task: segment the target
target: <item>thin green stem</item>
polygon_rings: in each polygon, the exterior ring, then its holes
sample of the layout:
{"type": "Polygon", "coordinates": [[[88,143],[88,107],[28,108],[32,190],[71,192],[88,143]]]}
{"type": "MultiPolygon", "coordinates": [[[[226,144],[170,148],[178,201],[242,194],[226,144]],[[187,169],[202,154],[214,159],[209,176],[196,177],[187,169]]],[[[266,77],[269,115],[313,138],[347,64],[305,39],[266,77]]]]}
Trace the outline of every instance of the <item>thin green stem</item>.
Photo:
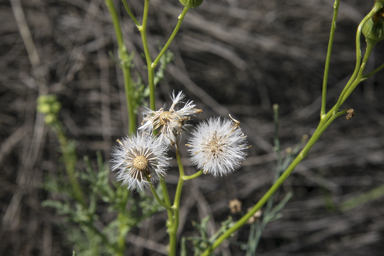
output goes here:
{"type": "Polygon", "coordinates": [[[126,211],[126,206],[129,197],[130,191],[125,188],[124,186],[121,186],[117,188],[118,190],[117,194],[121,199],[119,203],[117,221],[118,219],[119,224],[118,228],[117,249],[116,255],[120,256],[124,256],[125,247],[126,227],[127,223],[125,211],[126,211]]]}
{"type": "Polygon", "coordinates": [[[177,236],[177,232],[179,225],[179,218],[180,202],[182,191],[184,181],[183,177],[185,176],[184,169],[181,160],[178,143],[176,143],[176,156],[178,164],[179,170],[179,179],[175,195],[174,203],[172,207],[174,214],[174,221],[169,233],[170,239],[169,252],[169,256],[175,256],[176,254],[177,240],[176,234],[177,236]]]}
{"type": "MultiPolygon", "coordinates": [[[[161,177],[160,182],[162,189],[164,200],[167,205],[171,205],[171,204],[167,188],[166,184],[163,177],[162,179],[161,177]]],[[[168,227],[172,226],[173,224],[173,214],[172,209],[167,209],[168,219],[168,227]]]]}
{"type": "Polygon", "coordinates": [[[124,40],[118,16],[116,9],[112,0],[106,0],[106,4],[110,13],[113,23],[118,44],[119,50],[119,58],[121,62],[121,67],[123,71],[125,90],[127,104],[128,118],[129,122],[128,124],[129,130],[129,134],[133,134],[136,130],[137,125],[136,116],[134,112],[133,98],[130,68],[131,59],[124,44],[124,40]]]}
{"type": "Polygon", "coordinates": [[[348,89],[344,94],[343,99],[342,97],[341,103],[343,103],[349,96],[360,82],[361,82],[366,79],[364,78],[363,77],[363,73],[367,63],[369,57],[372,51],[374,45],[368,43],[367,46],[363,61],[362,62],[359,73],[358,74],[354,82],[348,89]]]}
{"type": "Polygon", "coordinates": [[[128,134],[130,135],[135,133],[137,128],[137,123],[136,116],[134,110],[133,103],[133,99],[131,99],[132,93],[131,73],[129,67],[123,67],[123,74],[125,87],[125,91],[127,104],[127,108],[129,120],[128,127],[129,125],[129,130],[128,134]]]}
{"type": "Polygon", "coordinates": [[[123,3],[127,12],[132,20],[136,25],[137,26],[141,26],[141,25],[133,14],[128,5],[126,1],[127,0],[122,0],[123,3]]]}
{"type": "Polygon", "coordinates": [[[365,53],[364,59],[362,64],[359,68],[360,71],[356,75],[354,80],[350,83],[351,79],[345,87],[342,93],[341,93],[338,101],[330,111],[326,114],[324,119],[320,121],[322,122],[326,122],[330,117],[335,115],[339,108],[346,100],[359,83],[367,79],[362,76],[366,65],[366,63],[371,52],[373,46],[371,45],[372,46],[367,45],[367,49],[365,53]]]}
{"type": "Polygon", "coordinates": [[[262,207],[290,175],[298,164],[304,159],[308,152],[314,144],[331,123],[338,117],[346,113],[346,110],[336,114],[331,116],[331,117],[328,121],[324,123],[320,122],[315,132],[304,148],[301,152],[290,165],[280,177],[267,192],[252,209],[239,220],[228,230],[223,234],[215,241],[213,245],[206,249],[202,256],[207,256],[211,254],[215,248],[216,248],[226,239],[232,234],[244,225],[248,220],[250,218],[262,207]]]}
{"type": "Polygon", "coordinates": [[[380,71],[384,68],[384,62],[383,64],[379,66],[379,67],[367,74],[362,77],[362,79],[363,79],[365,80],[374,75],[380,71]]]}
{"type": "MultiPolygon", "coordinates": [[[[279,133],[279,106],[278,104],[274,104],[273,107],[274,116],[273,114],[275,129],[274,144],[275,150],[277,153],[279,157],[277,158],[281,159],[280,154],[280,150],[279,133]]],[[[279,163],[278,164],[279,166],[279,163]]]]}
{"type": "Polygon", "coordinates": [[[325,115],[326,111],[326,101],[327,87],[327,83],[328,79],[330,62],[331,56],[334,37],[335,32],[336,28],[336,23],[340,1],[341,0],[335,0],[334,7],[333,5],[334,9],[331,28],[328,46],[324,74],[323,83],[322,96],[321,117],[321,118],[325,115]]]}
{"type": "Polygon", "coordinates": [[[137,27],[139,30],[141,35],[144,51],[147,64],[148,80],[149,87],[150,93],[150,109],[155,110],[156,106],[155,105],[155,95],[154,74],[154,70],[151,65],[152,65],[152,60],[149,49],[147,39],[147,32],[146,34],[147,28],[148,15],[149,7],[149,0],[145,0],[144,5],[143,18],[142,25],[137,27]]]}
{"type": "Polygon", "coordinates": [[[122,33],[120,24],[119,19],[117,14],[116,9],[112,0],[106,0],[105,2],[107,6],[111,16],[113,23],[117,40],[119,48],[119,51],[124,44],[123,34],[122,33]]]}
{"type": "MultiPolygon", "coordinates": [[[[131,59],[124,44],[124,40],[118,16],[116,9],[112,0],[106,0],[106,4],[110,13],[113,23],[119,49],[118,48],[119,58],[121,63],[121,67],[123,72],[125,91],[127,105],[128,121],[128,135],[135,133],[137,126],[136,116],[134,112],[133,97],[131,78],[131,70],[130,72],[131,59]]],[[[125,247],[126,222],[125,209],[129,196],[129,191],[122,188],[120,188],[121,204],[118,211],[118,216],[117,218],[120,224],[118,230],[117,246],[117,250],[116,255],[124,255],[125,247]]]]}
{"type": "Polygon", "coordinates": [[[74,194],[75,199],[85,208],[87,208],[84,195],[75,174],[75,169],[77,161],[77,157],[76,155],[75,148],[69,146],[67,138],[64,133],[61,123],[57,123],[53,128],[56,132],[60,145],[62,153],[66,171],[74,194]]]}
{"type": "Polygon", "coordinates": [[[185,181],[186,180],[190,180],[198,177],[202,175],[204,171],[203,169],[199,171],[192,175],[188,176],[183,176],[183,180],[185,181]]]}
{"type": "Polygon", "coordinates": [[[360,41],[362,28],[366,21],[371,18],[376,12],[380,10],[380,8],[375,5],[373,9],[366,15],[360,23],[357,30],[356,35],[356,62],[355,69],[350,79],[347,84],[344,88],[340,95],[338,100],[334,108],[333,109],[333,114],[336,114],[342,103],[345,101],[346,97],[344,97],[346,92],[350,89],[351,85],[355,82],[356,76],[358,75],[361,64],[361,48],[360,41]]]}
{"type": "Polygon", "coordinates": [[[178,22],[173,32],[167,42],[162,49],[157,57],[151,65],[152,68],[155,68],[160,60],[161,57],[166,51],[176,35],[180,27],[183,20],[189,9],[189,7],[185,7],[182,12],[178,17],[178,22]]]}
{"type": "MultiPolygon", "coordinates": [[[[123,256],[124,254],[125,249],[125,245],[126,225],[125,215],[120,211],[118,214],[117,219],[119,223],[118,232],[117,246],[117,250],[116,255],[119,256],[123,256]]],[[[125,206],[124,209],[125,211],[125,206]]]]}
{"type": "Polygon", "coordinates": [[[165,202],[161,200],[156,191],[156,190],[153,185],[148,176],[147,175],[146,179],[150,184],[149,186],[151,190],[151,191],[155,198],[158,203],[168,210],[171,210],[171,206],[166,204],[165,202]]]}
{"type": "MultiPolygon", "coordinates": [[[[154,68],[152,68],[152,60],[151,55],[149,49],[147,38],[147,26],[149,7],[149,0],[145,0],[144,4],[143,17],[142,25],[137,25],[141,35],[147,66],[147,70],[148,80],[150,95],[150,110],[156,110],[155,100],[155,96],[154,73],[154,68]]],[[[164,198],[166,204],[170,205],[170,200],[169,195],[166,184],[162,178],[160,181],[164,198]]],[[[169,225],[173,225],[173,215],[171,210],[167,209],[168,213],[169,225]]]]}

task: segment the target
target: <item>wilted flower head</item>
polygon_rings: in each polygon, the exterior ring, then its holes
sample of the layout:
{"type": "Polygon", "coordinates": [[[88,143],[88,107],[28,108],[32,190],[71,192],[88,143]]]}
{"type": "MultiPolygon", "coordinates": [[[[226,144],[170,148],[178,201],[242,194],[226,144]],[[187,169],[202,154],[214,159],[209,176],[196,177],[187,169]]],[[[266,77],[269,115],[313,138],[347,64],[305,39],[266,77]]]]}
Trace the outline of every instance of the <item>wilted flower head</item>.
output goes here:
{"type": "Polygon", "coordinates": [[[235,200],[230,200],[229,203],[229,207],[232,214],[239,213],[241,212],[241,207],[242,203],[237,199],[233,199],[235,200]]]}
{"type": "Polygon", "coordinates": [[[165,176],[165,170],[169,165],[169,159],[166,155],[167,148],[163,143],[149,134],[143,133],[139,133],[125,138],[122,141],[118,140],[119,145],[113,149],[112,155],[113,157],[111,161],[113,164],[112,171],[118,170],[117,180],[122,181],[122,185],[128,185],[128,190],[138,189],[142,189],[150,184],[147,179],[154,183],[161,177],[165,176]]]}
{"type": "Polygon", "coordinates": [[[180,91],[176,96],[173,91],[171,98],[173,103],[167,112],[162,107],[158,111],[154,111],[146,107],[143,113],[144,118],[142,122],[142,126],[138,130],[145,130],[149,132],[160,128],[159,140],[165,139],[166,143],[172,145],[176,144],[177,137],[182,131],[185,127],[187,121],[191,119],[191,117],[198,113],[203,111],[194,107],[197,106],[191,101],[187,101],[181,109],[177,110],[175,106],[179,103],[183,103],[182,99],[186,96],[180,91]]]}
{"type": "Polygon", "coordinates": [[[191,155],[191,160],[199,169],[203,169],[205,173],[209,173],[216,177],[217,176],[222,176],[232,172],[238,168],[247,155],[246,149],[250,147],[246,145],[246,137],[242,132],[239,126],[240,123],[234,119],[230,120],[223,120],[219,118],[211,118],[206,122],[200,123],[196,129],[192,133],[192,137],[187,145],[189,148],[188,150],[191,155]]]}

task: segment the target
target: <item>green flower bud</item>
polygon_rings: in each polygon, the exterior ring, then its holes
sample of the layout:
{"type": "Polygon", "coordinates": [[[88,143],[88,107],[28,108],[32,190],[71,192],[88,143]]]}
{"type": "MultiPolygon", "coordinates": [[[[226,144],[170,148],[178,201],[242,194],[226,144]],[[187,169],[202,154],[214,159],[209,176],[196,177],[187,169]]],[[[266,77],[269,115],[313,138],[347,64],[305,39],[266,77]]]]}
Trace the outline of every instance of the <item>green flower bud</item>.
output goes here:
{"type": "Polygon", "coordinates": [[[368,44],[369,43],[375,44],[380,41],[384,40],[384,16],[383,18],[384,13],[383,10],[381,10],[377,13],[363,25],[362,32],[364,35],[368,44]]]}
{"type": "Polygon", "coordinates": [[[374,12],[370,19],[369,19],[363,24],[362,31],[366,39],[367,44],[371,44],[374,45],[378,42],[384,40],[384,0],[375,0],[375,3],[370,13],[374,12]]]}
{"type": "Polygon", "coordinates": [[[56,114],[60,111],[61,107],[61,104],[58,102],[53,102],[51,105],[51,112],[55,114],[56,114]]]}
{"type": "Polygon", "coordinates": [[[47,125],[51,125],[55,123],[56,121],[56,115],[52,114],[49,114],[45,116],[44,120],[47,125]]]}
{"type": "Polygon", "coordinates": [[[203,2],[205,0],[179,0],[182,5],[189,8],[192,8],[200,6],[203,2]]]}
{"type": "Polygon", "coordinates": [[[51,108],[49,104],[47,104],[41,103],[43,104],[39,104],[37,107],[37,111],[41,113],[46,114],[50,112],[51,108]]]}

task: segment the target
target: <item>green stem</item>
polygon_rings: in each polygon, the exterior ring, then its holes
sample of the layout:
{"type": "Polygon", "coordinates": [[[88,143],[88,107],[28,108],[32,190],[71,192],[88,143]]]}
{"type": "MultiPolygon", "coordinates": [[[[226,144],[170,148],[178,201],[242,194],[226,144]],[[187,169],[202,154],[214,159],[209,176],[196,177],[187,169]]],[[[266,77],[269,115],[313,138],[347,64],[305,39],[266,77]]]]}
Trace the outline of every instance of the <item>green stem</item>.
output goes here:
{"type": "MultiPolygon", "coordinates": [[[[124,44],[124,40],[118,16],[116,9],[112,0],[106,0],[106,4],[110,13],[113,23],[119,49],[118,51],[124,78],[125,92],[127,105],[128,119],[128,128],[129,126],[128,135],[135,133],[137,126],[136,116],[134,112],[133,97],[131,79],[130,67],[131,59],[124,44]]],[[[122,188],[120,188],[121,204],[118,211],[118,216],[117,218],[120,224],[118,228],[117,250],[116,255],[124,255],[125,247],[126,222],[125,209],[129,196],[129,191],[122,188]]]]}
{"type": "MultiPolygon", "coordinates": [[[[147,26],[149,7],[149,0],[145,0],[144,5],[143,18],[142,25],[137,25],[141,35],[144,51],[145,56],[147,64],[148,81],[150,94],[150,109],[156,111],[155,99],[155,95],[154,72],[154,68],[152,68],[152,60],[149,49],[147,39],[147,26]]],[[[162,190],[165,202],[168,205],[170,205],[170,200],[169,195],[166,184],[163,179],[160,179],[160,183],[162,187],[162,190]]],[[[167,208],[169,225],[172,226],[173,224],[173,214],[171,210],[167,208]]]]}
{"type": "Polygon", "coordinates": [[[113,23],[117,40],[119,48],[119,51],[121,48],[124,44],[123,36],[119,20],[114,4],[112,0],[106,0],[105,2],[107,6],[111,16],[113,23]]]}
{"type": "Polygon", "coordinates": [[[157,57],[154,61],[151,66],[153,68],[155,68],[160,60],[161,57],[166,51],[176,35],[180,27],[183,20],[189,9],[189,7],[185,7],[182,12],[178,17],[178,22],[173,32],[161,51],[157,57]]]}
{"type": "Polygon", "coordinates": [[[365,80],[366,78],[362,76],[363,73],[368,59],[373,47],[373,45],[368,44],[367,47],[364,57],[363,61],[360,67],[358,68],[359,70],[358,74],[356,74],[355,79],[350,83],[351,79],[345,87],[343,91],[340,95],[338,101],[334,106],[324,117],[321,121],[322,122],[326,122],[330,117],[335,115],[339,108],[346,100],[359,83],[365,80]]]}
{"type": "Polygon", "coordinates": [[[174,218],[172,227],[170,228],[169,237],[170,235],[169,256],[175,256],[176,254],[177,240],[177,232],[179,225],[179,218],[180,202],[184,179],[183,179],[185,175],[183,166],[181,160],[178,143],[176,143],[176,154],[179,170],[179,179],[175,195],[174,203],[172,207],[174,214],[174,218]]]}
{"type": "Polygon", "coordinates": [[[126,229],[127,221],[125,212],[126,210],[126,204],[127,204],[130,192],[131,191],[127,190],[125,186],[121,186],[117,188],[117,196],[121,199],[118,205],[118,214],[117,219],[119,224],[118,228],[117,249],[116,255],[121,256],[125,255],[124,254],[125,248],[125,242],[127,227],[126,229]]]}
{"type": "MultiPolygon", "coordinates": [[[[164,198],[164,200],[167,205],[171,205],[171,204],[167,188],[166,184],[163,177],[162,179],[161,177],[160,182],[164,198]]],[[[167,209],[168,219],[168,227],[172,226],[173,224],[173,214],[172,209],[167,209]]]]}
{"type": "Polygon", "coordinates": [[[203,169],[199,171],[192,175],[188,176],[183,176],[183,180],[185,181],[186,180],[190,180],[198,177],[202,175],[204,171],[203,169]]]}
{"type": "Polygon", "coordinates": [[[128,134],[131,135],[135,133],[137,129],[137,122],[135,113],[133,105],[133,100],[131,96],[133,95],[132,90],[131,78],[131,74],[130,67],[123,67],[123,73],[125,88],[126,99],[127,103],[127,107],[129,122],[129,129],[128,134]]]}
{"type": "Polygon", "coordinates": [[[73,191],[75,199],[85,208],[87,208],[84,195],[82,191],[78,181],[75,175],[75,167],[77,162],[77,158],[74,146],[73,148],[68,146],[68,142],[67,138],[64,133],[61,123],[56,124],[53,128],[56,132],[60,145],[61,151],[62,153],[66,171],[73,191]]]}
{"type": "Polygon", "coordinates": [[[156,191],[156,190],[153,185],[149,178],[150,177],[146,177],[147,180],[150,184],[149,188],[150,186],[151,191],[155,198],[158,203],[168,210],[171,210],[171,206],[166,204],[165,202],[161,200],[156,191]]]}
{"type": "Polygon", "coordinates": [[[364,80],[366,79],[364,78],[363,77],[363,73],[367,63],[369,57],[372,51],[374,45],[368,43],[367,46],[363,61],[362,62],[359,73],[358,74],[354,82],[348,89],[344,94],[342,99],[341,102],[342,103],[346,100],[356,87],[358,84],[364,80]]]}
{"type": "Polygon", "coordinates": [[[226,239],[232,234],[240,228],[262,207],[290,175],[298,164],[302,161],[309,151],[314,144],[331,123],[338,117],[345,114],[347,110],[343,110],[345,111],[340,112],[335,115],[332,115],[328,121],[324,123],[320,122],[315,132],[304,148],[301,152],[290,165],[275,183],[251,210],[235,223],[233,227],[232,227],[223,234],[214,242],[212,246],[205,250],[202,256],[207,256],[211,254],[215,248],[216,248],[226,239]]]}
{"type": "Polygon", "coordinates": [[[335,32],[336,28],[336,23],[340,1],[341,0],[335,0],[334,6],[334,10],[333,15],[331,28],[329,41],[328,45],[326,61],[325,66],[323,82],[322,98],[321,115],[322,118],[325,115],[326,111],[326,101],[327,87],[327,83],[328,79],[330,62],[334,37],[335,32]]]}
{"type": "Polygon", "coordinates": [[[154,74],[154,70],[151,65],[152,65],[152,60],[149,49],[147,39],[147,32],[146,34],[147,28],[148,15],[149,7],[149,0],[145,0],[144,5],[143,18],[142,25],[137,27],[139,30],[141,35],[144,51],[147,64],[148,80],[149,87],[150,93],[150,109],[155,110],[156,106],[155,105],[155,95],[154,74]]]}
{"type": "Polygon", "coordinates": [[[359,72],[361,60],[361,48],[360,41],[362,28],[366,21],[374,15],[380,8],[379,8],[375,6],[363,19],[360,23],[357,30],[356,35],[356,62],[355,69],[350,79],[340,95],[338,100],[334,108],[333,109],[333,114],[336,114],[342,103],[345,101],[346,97],[344,97],[345,93],[349,90],[350,86],[356,81],[356,77],[359,72]]]}
{"type": "Polygon", "coordinates": [[[137,26],[141,26],[141,25],[133,14],[128,5],[126,1],[127,0],[122,0],[123,3],[127,12],[132,20],[136,25],[137,26]]]}
{"type": "Polygon", "coordinates": [[[112,0],[106,0],[106,4],[110,13],[113,23],[118,44],[119,50],[119,58],[121,62],[121,67],[123,71],[126,98],[129,123],[128,125],[129,129],[129,135],[135,133],[137,125],[136,116],[134,110],[133,98],[130,69],[131,64],[131,59],[124,44],[124,40],[118,16],[114,4],[112,0]]]}
{"type": "Polygon", "coordinates": [[[381,65],[373,71],[363,76],[363,77],[361,78],[365,80],[374,75],[380,71],[384,68],[384,63],[381,65]]]}

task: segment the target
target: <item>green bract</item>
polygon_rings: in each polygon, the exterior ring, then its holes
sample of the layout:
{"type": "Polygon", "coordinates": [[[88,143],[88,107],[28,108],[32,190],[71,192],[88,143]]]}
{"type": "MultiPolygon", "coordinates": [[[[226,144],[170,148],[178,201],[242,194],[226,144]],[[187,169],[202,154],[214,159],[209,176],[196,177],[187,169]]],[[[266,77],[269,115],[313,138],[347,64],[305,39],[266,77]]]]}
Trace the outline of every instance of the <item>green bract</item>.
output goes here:
{"type": "Polygon", "coordinates": [[[192,8],[200,6],[203,2],[205,0],[179,0],[182,5],[189,8],[192,8]]]}

